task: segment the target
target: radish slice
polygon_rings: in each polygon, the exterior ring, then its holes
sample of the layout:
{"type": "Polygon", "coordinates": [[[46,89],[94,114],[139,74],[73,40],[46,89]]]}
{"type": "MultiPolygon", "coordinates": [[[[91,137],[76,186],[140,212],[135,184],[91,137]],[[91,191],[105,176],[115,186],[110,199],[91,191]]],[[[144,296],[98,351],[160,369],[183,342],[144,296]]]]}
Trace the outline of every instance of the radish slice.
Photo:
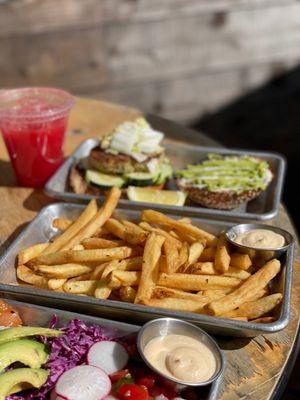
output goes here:
{"type": "Polygon", "coordinates": [[[60,396],[58,396],[55,390],[56,389],[53,389],[50,396],[50,400],[66,400],[66,399],[60,396]]]}
{"type": "Polygon", "coordinates": [[[63,373],[59,378],[56,384],[55,389],[57,395],[69,400],[102,400],[110,393],[111,387],[111,383],[107,374],[101,369],[95,366],[81,365],[82,366],[77,366],[63,373]]]}
{"type": "Polygon", "coordinates": [[[124,368],[128,362],[129,357],[127,352],[124,347],[120,344],[116,342],[110,341],[102,341],[98,342],[91,346],[88,352],[87,359],[88,364],[101,368],[109,375],[118,371],[124,368]]]}
{"type": "Polygon", "coordinates": [[[117,397],[116,397],[112,395],[108,395],[107,398],[106,396],[104,400],[118,400],[117,397]]]}

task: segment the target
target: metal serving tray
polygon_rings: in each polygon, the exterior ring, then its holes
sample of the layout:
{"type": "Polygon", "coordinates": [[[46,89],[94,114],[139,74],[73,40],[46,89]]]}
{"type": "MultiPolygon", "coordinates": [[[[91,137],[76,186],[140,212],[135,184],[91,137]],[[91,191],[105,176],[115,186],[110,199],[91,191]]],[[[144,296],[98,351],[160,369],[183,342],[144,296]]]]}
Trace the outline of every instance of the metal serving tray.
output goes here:
{"type": "MultiPolygon", "coordinates": [[[[33,326],[38,326],[47,327],[51,318],[54,314],[58,316],[58,327],[62,326],[74,319],[79,319],[84,321],[90,325],[99,325],[104,328],[105,333],[111,338],[121,337],[129,334],[133,334],[139,330],[140,326],[119,322],[117,322],[106,319],[95,317],[91,317],[86,315],[58,310],[58,309],[43,307],[16,301],[8,300],[9,303],[17,309],[23,321],[24,325],[33,326]]],[[[213,383],[205,387],[200,387],[194,390],[199,397],[199,400],[217,400],[224,374],[224,368],[223,371],[219,378],[213,383]]]]}
{"type": "MultiPolygon", "coordinates": [[[[43,208],[38,215],[19,236],[0,258],[0,294],[27,302],[68,309],[115,319],[137,322],[143,322],[157,317],[166,316],[184,319],[199,326],[212,333],[217,334],[236,336],[255,336],[261,334],[273,333],[284,329],[288,322],[289,316],[291,291],[293,252],[293,247],[290,248],[283,262],[284,266],[279,276],[275,278],[273,284],[274,290],[280,290],[285,296],[277,320],[268,324],[260,324],[219,318],[193,313],[172,311],[118,301],[108,300],[102,300],[91,297],[68,294],[41,289],[23,285],[18,285],[15,272],[15,264],[16,256],[20,250],[37,243],[44,242],[57,233],[57,230],[52,227],[52,219],[58,217],[65,217],[71,219],[75,219],[83,209],[83,205],[67,203],[56,203],[43,208]]],[[[218,234],[222,230],[233,225],[232,223],[204,219],[194,218],[192,222],[213,233],[218,234]]],[[[131,220],[137,220],[141,212],[131,207],[131,210],[117,209],[114,215],[131,220]]],[[[176,215],[168,214],[175,219],[176,215]]]]}
{"type": "MultiPolygon", "coordinates": [[[[200,216],[201,215],[216,218],[233,218],[257,220],[265,220],[273,218],[278,212],[283,184],[285,169],[285,161],[282,156],[274,153],[249,151],[211,147],[204,147],[199,145],[198,132],[186,128],[171,122],[155,117],[149,117],[148,120],[155,128],[163,131],[167,135],[164,144],[168,156],[175,169],[182,168],[191,163],[195,163],[205,159],[209,153],[215,153],[225,155],[231,154],[242,155],[252,155],[265,160],[268,162],[274,174],[274,178],[266,190],[257,198],[231,211],[221,210],[217,210],[201,207],[188,200],[185,206],[181,207],[175,206],[167,206],[155,204],[151,204],[151,208],[156,209],[200,216]],[[180,138],[186,142],[173,142],[180,138]]],[[[94,138],[84,141],[70,157],[63,164],[45,186],[45,192],[50,196],[60,199],[72,201],[87,201],[95,196],[87,195],[78,195],[73,193],[68,183],[68,178],[70,169],[73,164],[80,159],[87,156],[92,148],[99,144],[99,140],[94,138]]],[[[119,207],[128,207],[132,202],[126,199],[121,199],[119,203],[119,207]]],[[[134,203],[136,208],[142,209],[150,205],[142,202],[140,203],[134,203]]],[[[167,189],[177,189],[174,180],[170,180],[167,189]]],[[[104,196],[98,196],[99,199],[103,200],[104,196]]]]}

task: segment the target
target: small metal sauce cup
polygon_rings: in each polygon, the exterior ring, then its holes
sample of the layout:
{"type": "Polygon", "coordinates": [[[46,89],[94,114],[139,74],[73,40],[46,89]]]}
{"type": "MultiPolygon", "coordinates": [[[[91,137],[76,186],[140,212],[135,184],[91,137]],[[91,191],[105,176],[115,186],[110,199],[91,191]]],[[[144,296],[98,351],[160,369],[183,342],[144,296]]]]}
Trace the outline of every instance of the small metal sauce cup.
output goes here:
{"type": "Polygon", "coordinates": [[[269,260],[273,258],[280,258],[294,242],[293,236],[288,232],[278,227],[271,226],[260,224],[247,223],[249,224],[242,224],[236,225],[230,228],[225,234],[227,241],[232,245],[233,249],[239,252],[246,253],[252,258],[260,259],[265,260],[269,260]],[[277,248],[258,248],[241,244],[235,242],[235,239],[239,234],[247,232],[256,229],[260,229],[272,231],[283,236],[285,240],[284,246],[277,248]]]}
{"type": "Polygon", "coordinates": [[[159,319],[155,319],[145,324],[139,331],[137,341],[137,348],[143,360],[147,365],[151,369],[166,380],[177,384],[177,389],[182,390],[187,387],[204,386],[210,384],[217,379],[222,374],[225,364],[225,359],[217,343],[206,332],[192,324],[178,319],[170,318],[161,318],[159,319]],[[164,337],[171,334],[188,336],[197,340],[203,343],[211,350],[215,357],[216,361],[216,370],[209,380],[198,382],[188,382],[177,379],[164,374],[164,373],[154,367],[145,356],[144,350],[147,344],[153,339],[157,337],[164,337]]]}

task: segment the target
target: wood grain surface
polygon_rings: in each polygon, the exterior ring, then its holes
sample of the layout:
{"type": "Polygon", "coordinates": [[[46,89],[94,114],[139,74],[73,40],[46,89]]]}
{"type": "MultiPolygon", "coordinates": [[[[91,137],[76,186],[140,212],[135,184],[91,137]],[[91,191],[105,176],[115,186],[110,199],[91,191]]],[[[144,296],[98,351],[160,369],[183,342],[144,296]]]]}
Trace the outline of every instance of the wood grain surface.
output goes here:
{"type": "MultiPolygon", "coordinates": [[[[224,338],[218,338],[218,342],[225,353],[227,360],[226,371],[220,394],[219,400],[268,400],[272,398],[276,387],[285,370],[288,360],[293,353],[299,324],[300,294],[300,274],[299,270],[300,264],[296,262],[294,272],[291,319],[287,328],[279,333],[266,336],[260,336],[252,339],[224,338]]],[[[9,163],[6,151],[2,142],[0,142],[0,247],[1,253],[43,206],[55,201],[45,196],[42,192],[26,188],[15,187],[13,173],[9,163]]],[[[71,115],[70,128],[66,143],[66,154],[70,153],[82,140],[90,136],[101,135],[106,132],[125,119],[131,119],[140,114],[138,110],[130,109],[110,104],[91,100],[79,99],[71,115]]],[[[279,214],[273,221],[267,222],[287,229],[295,234],[292,222],[282,205],[279,214]]],[[[204,136],[199,133],[199,139],[206,141],[204,136]]]]}
{"type": "Polygon", "coordinates": [[[274,77],[280,72],[284,73],[299,64],[299,19],[300,5],[297,0],[110,0],[32,0],[0,1],[0,87],[6,87],[47,85],[64,88],[80,96],[90,96],[137,106],[146,111],[161,114],[177,120],[192,120],[221,106],[274,77]]]}

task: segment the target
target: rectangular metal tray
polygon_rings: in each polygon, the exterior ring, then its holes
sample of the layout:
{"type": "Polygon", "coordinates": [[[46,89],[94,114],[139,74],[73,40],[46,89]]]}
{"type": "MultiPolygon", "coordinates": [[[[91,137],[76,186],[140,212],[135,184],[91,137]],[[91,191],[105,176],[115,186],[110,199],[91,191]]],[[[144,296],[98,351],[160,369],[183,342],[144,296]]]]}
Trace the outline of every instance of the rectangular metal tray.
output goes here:
{"type": "MultiPolygon", "coordinates": [[[[65,325],[73,319],[79,319],[84,321],[90,325],[98,325],[102,326],[109,337],[120,337],[137,332],[140,328],[140,326],[119,322],[112,321],[107,319],[92,317],[86,315],[58,310],[58,309],[43,307],[16,301],[8,300],[9,303],[17,309],[23,321],[24,325],[48,327],[51,317],[55,314],[58,318],[58,327],[65,325]]],[[[217,400],[224,374],[224,369],[221,375],[213,384],[197,389],[197,395],[199,395],[199,399],[208,400],[217,400]]]]}
{"type": "MultiPolygon", "coordinates": [[[[273,218],[278,212],[283,184],[285,171],[285,160],[281,155],[273,153],[267,152],[244,151],[235,149],[229,149],[213,147],[205,147],[198,144],[197,135],[199,136],[198,132],[186,128],[176,124],[159,118],[149,117],[149,120],[156,129],[161,129],[166,135],[166,139],[164,145],[168,156],[175,169],[183,168],[188,164],[198,162],[207,158],[208,153],[215,153],[225,155],[231,154],[242,155],[252,155],[268,162],[274,174],[274,178],[266,190],[257,198],[231,211],[210,209],[199,206],[194,203],[187,201],[186,205],[182,207],[151,204],[151,208],[161,210],[201,216],[201,215],[215,218],[265,220],[273,218]],[[180,136],[177,132],[181,132],[181,139],[187,142],[174,142],[174,139],[178,140],[180,136]]],[[[77,149],[64,163],[47,183],[45,187],[45,192],[50,196],[60,199],[79,202],[87,201],[95,196],[87,195],[80,195],[73,193],[68,183],[68,178],[70,169],[73,164],[80,159],[87,156],[92,148],[99,144],[99,140],[94,137],[83,142],[77,149]]],[[[121,199],[119,203],[119,207],[128,207],[132,202],[126,199],[121,199]]],[[[143,209],[150,204],[149,203],[134,203],[136,208],[143,209]]],[[[171,179],[166,189],[176,189],[175,181],[171,179]]],[[[102,195],[97,197],[101,200],[105,199],[102,195]]]]}
{"type": "MultiPolygon", "coordinates": [[[[137,322],[143,322],[157,317],[166,316],[184,319],[195,324],[212,333],[217,334],[236,336],[255,336],[261,334],[273,333],[284,329],[288,323],[290,306],[293,253],[293,247],[290,248],[283,263],[282,271],[273,281],[274,290],[282,291],[284,297],[280,312],[276,321],[269,324],[260,324],[219,318],[193,313],[172,311],[118,301],[108,300],[102,300],[91,297],[74,295],[50,291],[17,284],[15,269],[16,256],[20,250],[37,243],[44,242],[57,233],[57,230],[52,227],[52,219],[58,217],[65,217],[71,219],[75,219],[83,209],[83,205],[67,203],[57,203],[45,207],[12,244],[0,258],[0,292],[7,297],[13,298],[32,303],[53,306],[111,318],[121,320],[137,322]]],[[[232,223],[198,218],[193,218],[193,223],[208,231],[216,234],[232,225],[232,223]]],[[[131,210],[117,209],[114,215],[131,220],[137,220],[141,212],[132,208],[131,210]]],[[[178,218],[178,216],[169,214],[171,217],[178,218]]]]}

